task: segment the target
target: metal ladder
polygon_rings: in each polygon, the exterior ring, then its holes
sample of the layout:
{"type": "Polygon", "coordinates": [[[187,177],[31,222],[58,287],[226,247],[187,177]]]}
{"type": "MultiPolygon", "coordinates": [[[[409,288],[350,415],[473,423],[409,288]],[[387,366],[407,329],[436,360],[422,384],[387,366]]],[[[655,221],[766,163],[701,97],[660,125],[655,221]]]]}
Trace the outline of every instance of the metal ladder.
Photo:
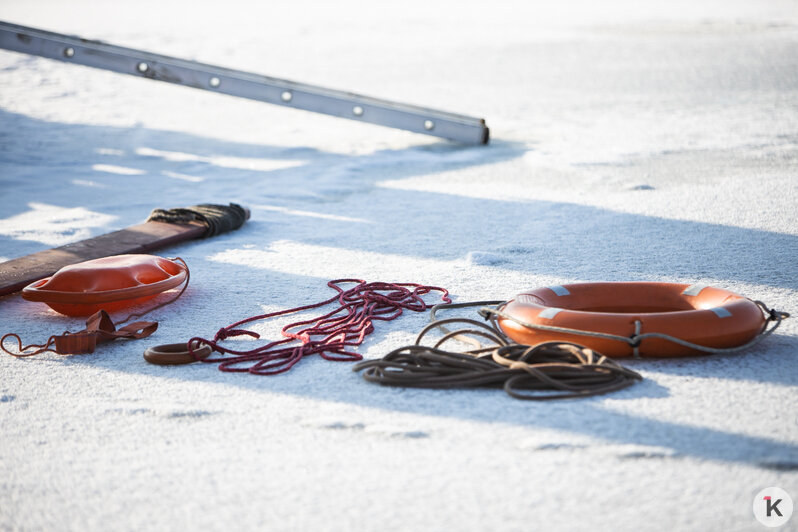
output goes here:
{"type": "Polygon", "coordinates": [[[482,119],[301,83],[206,64],[56,33],[0,21],[0,48],[4,49],[112,71],[304,110],[435,136],[467,144],[488,144],[489,130],[482,119]]]}

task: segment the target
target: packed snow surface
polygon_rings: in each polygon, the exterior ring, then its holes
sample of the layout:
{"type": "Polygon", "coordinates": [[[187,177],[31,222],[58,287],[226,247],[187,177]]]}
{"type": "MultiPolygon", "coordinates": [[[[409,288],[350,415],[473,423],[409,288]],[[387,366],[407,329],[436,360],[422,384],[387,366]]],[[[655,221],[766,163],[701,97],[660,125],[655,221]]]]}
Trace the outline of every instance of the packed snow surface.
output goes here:
{"type": "MultiPolygon", "coordinates": [[[[644,381],[620,392],[588,399],[538,403],[513,400],[500,390],[422,390],[387,388],[365,382],[350,365],[308,357],[287,374],[271,377],[224,373],[211,364],[155,367],[142,359],[144,348],[206,335],[243,317],[319,301],[332,295],[325,282],[340,277],[446,286],[457,301],[509,298],[524,288],[576,282],[640,280],[713,284],[798,315],[798,8],[790,0],[609,1],[511,2],[441,1],[288,3],[3,0],[0,17],[6,21],[279,77],[482,117],[491,129],[491,145],[469,147],[407,132],[318,115],[14,53],[0,52],[0,262],[140,223],[153,208],[236,202],[251,208],[252,220],[236,232],[171,248],[162,254],[182,257],[191,267],[191,283],[183,299],[150,315],[161,324],[152,338],[104,345],[92,356],[0,357],[0,529],[7,530],[760,530],[751,512],[754,495],[767,486],[783,487],[798,502],[798,320],[793,318],[757,347],[737,355],[623,362],[644,376],[644,381]]],[[[0,300],[2,332],[15,332],[31,343],[83,324],[13,295],[0,300]]],[[[358,351],[369,360],[412,342],[429,317],[409,312],[396,321],[381,323],[358,351]]],[[[265,337],[276,337],[284,319],[257,325],[265,337]]],[[[795,515],[785,529],[798,529],[795,515]]]]}

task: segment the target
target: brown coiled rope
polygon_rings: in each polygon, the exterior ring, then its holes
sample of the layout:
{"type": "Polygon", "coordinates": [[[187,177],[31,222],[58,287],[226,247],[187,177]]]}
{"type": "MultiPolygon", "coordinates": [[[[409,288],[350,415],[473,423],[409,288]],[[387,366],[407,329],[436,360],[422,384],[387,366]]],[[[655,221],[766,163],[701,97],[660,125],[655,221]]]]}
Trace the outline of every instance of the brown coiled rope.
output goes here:
{"type": "Polygon", "coordinates": [[[366,370],[363,375],[366,380],[384,385],[423,388],[455,388],[489,386],[502,386],[505,392],[513,398],[527,400],[546,400],[593,396],[618,390],[629,386],[642,378],[639,374],[590,349],[572,343],[552,342],[531,346],[512,343],[493,322],[486,323],[466,318],[435,319],[436,310],[493,305],[504,302],[483,302],[436,305],[431,312],[432,322],[420,332],[414,345],[402,347],[391,352],[380,359],[361,362],[354,367],[354,371],[366,370]],[[442,349],[442,344],[456,340],[473,345],[472,349],[456,351],[442,349]],[[422,340],[435,328],[445,333],[432,345],[421,345],[422,340]],[[444,325],[458,324],[457,330],[449,331],[444,325]],[[475,337],[491,342],[490,346],[483,346],[475,337]]]}

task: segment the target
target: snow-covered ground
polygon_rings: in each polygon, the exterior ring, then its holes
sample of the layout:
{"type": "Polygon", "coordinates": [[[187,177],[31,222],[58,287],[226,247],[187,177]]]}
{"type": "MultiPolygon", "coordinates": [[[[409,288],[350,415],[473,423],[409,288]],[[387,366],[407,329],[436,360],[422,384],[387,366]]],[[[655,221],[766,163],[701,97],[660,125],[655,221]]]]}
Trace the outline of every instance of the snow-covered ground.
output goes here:
{"type": "MultiPolygon", "coordinates": [[[[167,368],[148,365],[140,355],[146,347],[206,335],[242,317],[328,298],[327,279],[346,277],[447,286],[458,301],[508,298],[525,287],[595,280],[655,280],[718,285],[798,315],[798,8],[793,0],[671,1],[648,6],[629,0],[541,3],[454,1],[249,3],[241,0],[206,2],[3,0],[0,17],[7,21],[326,86],[484,117],[494,136],[488,147],[466,147],[427,137],[0,51],[0,261],[139,223],[153,208],[236,201],[252,208],[252,219],[238,232],[173,248],[163,254],[183,257],[192,269],[192,283],[182,300],[154,314],[161,327],[151,339],[107,344],[90,356],[0,357],[0,530],[759,530],[751,509],[755,493],[768,486],[782,487],[798,502],[798,319],[787,320],[778,332],[753,350],[733,356],[626,362],[646,378],[634,387],[603,397],[542,404],[515,401],[498,390],[419,391],[385,388],[367,383],[347,365],[309,357],[284,376],[268,377],[223,373],[206,364],[167,368]]],[[[2,330],[35,342],[83,324],[12,296],[0,300],[2,330]]],[[[409,315],[378,325],[360,351],[368,359],[410,342],[428,317],[409,315]]],[[[795,515],[785,529],[798,529],[795,515]]]]}

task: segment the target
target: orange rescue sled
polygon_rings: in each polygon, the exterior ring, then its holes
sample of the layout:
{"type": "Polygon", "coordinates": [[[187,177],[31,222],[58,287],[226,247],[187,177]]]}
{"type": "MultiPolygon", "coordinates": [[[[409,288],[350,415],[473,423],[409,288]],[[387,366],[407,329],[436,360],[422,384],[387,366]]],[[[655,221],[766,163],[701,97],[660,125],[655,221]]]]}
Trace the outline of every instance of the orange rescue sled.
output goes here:
{"type": "Polygon", "coordinates": [[[111,312],[142,303],[165,291],[181,285],[187,279],[187,268],[184,263],[152,255],[138,254],[127,254],[95,259],[61,268],[53,276],[31,283],[22,290],[22,297],[27,300],[45,303],[57,312],[70,316],[88,316],[102,309],[111,312]]]}

